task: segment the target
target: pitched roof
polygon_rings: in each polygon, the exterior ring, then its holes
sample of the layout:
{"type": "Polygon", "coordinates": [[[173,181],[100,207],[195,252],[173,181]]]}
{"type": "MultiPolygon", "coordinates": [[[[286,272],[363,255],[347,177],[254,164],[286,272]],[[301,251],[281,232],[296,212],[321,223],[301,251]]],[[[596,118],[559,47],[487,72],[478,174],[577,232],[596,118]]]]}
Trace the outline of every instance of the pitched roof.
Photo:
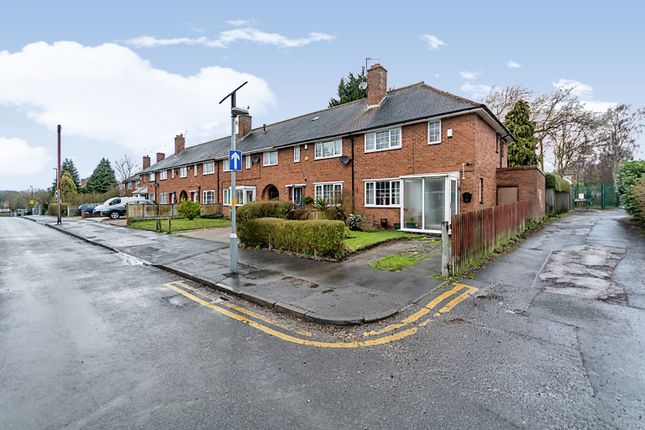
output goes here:
{"type": "MultiPolygon", "coordinates": [[[[245,153],[254,152],[361,132],[369,130],[441,115],[485,107],[481,104],[440,90],[421,82],[416,84],[389,91],[378,107],[368,107],[366,98],[275,123],[253,129],[248,135],[238,142],[237,148],[245,153]]],[[[162,170],[167,168],[226,158],[230,143],[230,136],[188,147],[178,155],[172,155],[142,171],[147,172],[162,170]]]]}

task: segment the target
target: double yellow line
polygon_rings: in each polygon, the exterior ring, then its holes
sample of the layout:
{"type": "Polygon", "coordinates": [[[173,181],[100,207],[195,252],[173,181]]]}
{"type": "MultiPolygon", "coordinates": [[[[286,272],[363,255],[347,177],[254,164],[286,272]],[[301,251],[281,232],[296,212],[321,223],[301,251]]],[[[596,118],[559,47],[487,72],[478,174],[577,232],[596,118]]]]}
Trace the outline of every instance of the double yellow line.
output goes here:
{"type": "Polygon", "coordinates": [[[313,340],[311,332],[292,329],[263,315],[240,306],[227,302],[216,304],[212,303],[206,295],[191,287],[183,281],[176,281],[163,285],[191,300],[270,335],[274,336],[282,340],[301,345],[329,348],[355,348],[382,345],[408,337],[416,333],[420,327],[424,327],[433,320],[430,318],[417,322],[429,313],[442,302],[463,290],[466,290],[447,303],[434,314],[435,318],[451,311],[455,306],[475,293],[479,289],[462,284],[455,284],[453,288],[442,293],[416,312],[404,319],[399,323],[392,324],[377,330],[364,332],[363,337],[371,337],[365,340],[346,342],[334,342],[313,340]],[[278,329],[294,333],[288,334],[278,330],[278,329]],[[394,333],[380,336],[390,332],[394,333]]]}

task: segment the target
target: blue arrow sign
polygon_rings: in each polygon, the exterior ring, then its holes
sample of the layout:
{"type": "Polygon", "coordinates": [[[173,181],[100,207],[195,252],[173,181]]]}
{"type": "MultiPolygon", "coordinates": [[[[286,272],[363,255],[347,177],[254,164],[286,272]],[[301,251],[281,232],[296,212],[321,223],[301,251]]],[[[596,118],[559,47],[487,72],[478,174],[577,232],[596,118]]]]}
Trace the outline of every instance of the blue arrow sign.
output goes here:
{"type": "Polygon", "coordinates": [[[241,168],[242,162],[242,152],[239,150],[229,150],[228,155],[229,155],[228,160],[229,158],[229,167],[231,171],[240,171],[243,169],[241,168]]]}

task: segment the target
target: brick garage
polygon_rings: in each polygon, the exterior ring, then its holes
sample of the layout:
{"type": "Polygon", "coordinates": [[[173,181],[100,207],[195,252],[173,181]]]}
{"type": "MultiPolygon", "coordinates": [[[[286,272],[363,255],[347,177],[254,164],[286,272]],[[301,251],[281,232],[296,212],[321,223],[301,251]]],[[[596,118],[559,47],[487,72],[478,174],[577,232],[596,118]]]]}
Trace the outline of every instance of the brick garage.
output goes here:
{"type": "Polygon", "coordinates": [[[544,211],[545,203],[545,177],[541,170],[536,166],[521,166],[517,167],[497,168],[498,204],[511,203],[512,201],[537,200],[544,211]],[[516,198],[511,197],[515,194],[516,198]],[[508,194],[506,191],[512,191],[508,194]]]}

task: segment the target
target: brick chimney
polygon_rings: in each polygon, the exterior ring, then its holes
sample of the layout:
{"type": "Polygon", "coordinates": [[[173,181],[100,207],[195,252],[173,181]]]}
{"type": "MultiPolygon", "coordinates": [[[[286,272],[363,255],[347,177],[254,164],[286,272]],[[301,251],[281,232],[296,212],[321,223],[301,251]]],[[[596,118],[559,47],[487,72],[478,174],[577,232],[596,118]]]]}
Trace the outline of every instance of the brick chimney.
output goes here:
{"type": "Polygon", "coordinates": [[[248,115],[242,115],[238,117],[238,134],[236,138],[241,139],[250,133],[252,126],[252,116],[248,115]]]}
{"type": "Polygon", "coordinates": [[[185,148],[185,137],[182,135],[184,134],[180,134],[175,136],[175,155],[176,155],[182,152],[185,148]]]}
{"type": "Polygon", "coordinates": [[[387,71],[384,67],[377,63],[370,67],[367,72],[367,80],[368,106],[378,105],[386,95],[387,91],[387,71]]]}
{"type": "Polygon", "coordinates": [[[157,151],[156,156],[157,163],[161,161],[165,158],[165,154],[157,151]]]}
{"type": "Polygon", "coordinates": [[[143,156],[143,161],[142,163],[143,169],[150,167],[151,163],[150,157],[147,155],[145,156],[143,156]]]}

